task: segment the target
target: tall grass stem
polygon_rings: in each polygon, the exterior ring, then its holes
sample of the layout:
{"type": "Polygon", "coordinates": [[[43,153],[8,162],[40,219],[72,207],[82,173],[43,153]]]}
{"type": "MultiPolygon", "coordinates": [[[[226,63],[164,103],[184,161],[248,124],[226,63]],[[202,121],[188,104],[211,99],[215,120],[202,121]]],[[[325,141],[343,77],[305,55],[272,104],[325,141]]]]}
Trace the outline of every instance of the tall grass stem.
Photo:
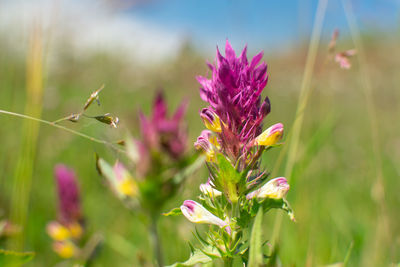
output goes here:
{"type": "MultiPolygon", "coordinates": [[[[314,23],[305,66],[303,75],[295,118],[288,143],[287,158],[285,169],[285,176],[289,181],[292,175],[294,165],[296,161],[296,157],[300,140],[300,135],[304,117],[304,112],[311,94],[311,82],[317,55],[320,40],[327,6],[328,0],[319,0],[314,23]]],[[[271,243],[274,245],[279,237],[282,220],[282,214],[278,213],[275,219],[272,235],[271,243]]]]}
{"type": "MultiPolygon", "coordinates": [[[[38,122],[31,120],[24,122],[21,133],[20,151],[15,170],[13,183],[11,205],[10,210],[11,212],[10,217],[12,222],[20,227],[21,231],[8,242],[11,249],[20,250],[24,249],[25,236],[28,214],[29,203],[36,151],[40,125],[38,122]]],[[[26,68],[26,92],[25,113],[40,118],[42,111],[43,83],[43,48],[42,31],[40,25],[35,25],[32,31],[27,55],[26,68]]]]}
{"type": "Polygon", "coordinates": [[[125,153],[125,151],[120,148],[113,143],[109,142],[105,140],[99,139],[71,129],[67,127],[60,125],[55,122],[53,122],[33,117],[28,115],[22,114],[17,113],[0,109],[0,114],[4,114],[22,118],[33,121],[38,122],[55,127],[81,137],[89,140],[93,142],[105,145],[110,147],[114,149],[119,152],[125,153]]]}
{"type": "Polygon", "coordinates": [[[372,243],[370,241],[371,247],[365,251],[367,255],[363,258],[369,262],[365,262],[364,266],[371,264],[374,266],[381,264],[383,259],[382,257],[388,249],[388,244],[390,244],[390,228],[388,215],[386,205],[385,198],[384,177],[382,167],[382,161],[379,138],[377,114],[373,99],[373,88],[371,80],[371,76],[369,72],[367,58],[362,39],[352,7],[350,0],[342,0],[342,3],[353,41],[357,51],[357,59],[359,66],[359,75],[362,85],[366,102],[366,106],[369,122],[371,138],[372,153],[370,162],[375,176],[375,180],[372,186],[372,195],[377,205],[378,213],[376,224],[375,236],[372,243]]]}

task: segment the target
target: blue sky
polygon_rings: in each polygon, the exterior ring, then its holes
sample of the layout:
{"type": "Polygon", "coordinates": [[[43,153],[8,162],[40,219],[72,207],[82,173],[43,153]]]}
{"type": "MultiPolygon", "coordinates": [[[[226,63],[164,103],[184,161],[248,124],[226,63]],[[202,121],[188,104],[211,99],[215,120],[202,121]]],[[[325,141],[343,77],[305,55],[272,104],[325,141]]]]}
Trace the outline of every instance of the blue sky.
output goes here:
{"type": "MultiPolygon", "coordinates": [[[[216,44],[222,45],[227,37],[235,45],[241,46],[245,43],[251,43],[253,49],[284,47],[290,47],[302,40],[307,39],[311,30],[313,20],[318,0],[261,0],[257,1],[253,0],[243,1],[235,0],[155,0],[148,3],[139,5],[129,10],[128,13],[141,19],[163,27],[169,31],[183,33],[190,38],[198,48],[214,49],[216,44]]],[[[400,0],[382,0],[378,1],[368,0],[352,0],[352,4],[361,28],[367,30],[389,31],[397,27],[399,20],[399,14],[400,0]]],[[[346,20],[340,0],[329,0],[324,27],[325,36],[330,36],[334,28],[339,28],[342,34],[348,32],[346,20]]]]}

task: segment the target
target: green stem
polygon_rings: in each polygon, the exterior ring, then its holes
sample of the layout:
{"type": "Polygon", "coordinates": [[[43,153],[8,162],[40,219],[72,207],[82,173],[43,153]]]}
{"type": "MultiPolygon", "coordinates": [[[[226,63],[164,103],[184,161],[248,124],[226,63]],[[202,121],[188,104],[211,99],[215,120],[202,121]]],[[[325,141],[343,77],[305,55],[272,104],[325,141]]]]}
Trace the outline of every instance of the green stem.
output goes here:
{"type": "Polygon", "coordinates": [[[164,266],[163,263],[163,258],[162,253],[161,244],[157,227],[158,217],[159,216],[151,216],[150,228],[150,232],[151,240],[153,248],[154,255],[156,259],[158,267],[159,266],[160,267],[164,266]]]}
{"type": "Polygon", "coordinates": [[[232,267],[233,265],[233,259],[231,258],[223,258],[224,263],[224,267],[232,267]]]}
{"type": "Polygon", "coordinates": [[[112,143],[111,143],[107,141],[95,138],[85,134],[60,125],[56,124],[56,122],[52,122],[40,119],[26,115],[8,111],[0,109],[0,114],[4,114],[9,115],[34,121],[49,125],[58,128],[76,135],[87,139],[91,141],[109,146],[114,149],[120,152],[124,152],[125,154],[125,151],[121,149],[112,143]]]}

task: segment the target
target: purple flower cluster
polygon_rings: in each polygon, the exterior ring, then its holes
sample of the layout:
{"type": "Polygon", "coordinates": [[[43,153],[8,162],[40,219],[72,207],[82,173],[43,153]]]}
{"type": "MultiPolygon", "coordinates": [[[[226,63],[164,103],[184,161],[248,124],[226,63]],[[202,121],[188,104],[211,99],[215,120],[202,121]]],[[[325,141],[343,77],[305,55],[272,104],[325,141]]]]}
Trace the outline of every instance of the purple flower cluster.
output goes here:
{"type": "Polygon", "coordinates": [[[264,52],[257,54],[249,63],[246,55],[247,51],[247,47],[244,48],[239,57],[236,57],[235,52],[227,40],[225,50],[225,57],[223,57],[217,48],[216,64],[207,64],[213,73],[211,79],[199,75],[197,79],[202,86],[200,90],[200,95],[203,100],[208,102],[210,106],[202,111],[202,114],[211,113],[215,112],[223,122],[222,131],[229,131],[236,138],[236,142],[247,143],[261,133],[262,129],[261,123],[263,119],[270,111],[270,103],[268,97],[261,103],[261,94],[268,81],[267,66],[265,62],[259,64],[264,52]]]}
{"type": "Polygon", "coordinates": [[[158,151],[162,150],[175,159],[180,158],[185,152],[187,141],[187,133],[183,126],[183,120],[187,107],[187,102],[184,102],[180,105],[171,118],[167,117],[167,107],[161,90],[156,97],[153,106],[153,112],[152,116],[148,118],[142,113],[140,113],[140,120],[141,132],[143,140],[139,146],[143,155],[147,154],[151,151],[158,151]]]}
{"type": "Polygon", "coordinates": [[[79,189],[76,182],[76,178],[75,174],[73,170],[67,168],[65,165],[60,164],[56,166],[54,171],[57,184],[59,200],[59,220],[64,224],[68,224],[74,222],[79,222],[82,218],[81,210],[79,189]]]}

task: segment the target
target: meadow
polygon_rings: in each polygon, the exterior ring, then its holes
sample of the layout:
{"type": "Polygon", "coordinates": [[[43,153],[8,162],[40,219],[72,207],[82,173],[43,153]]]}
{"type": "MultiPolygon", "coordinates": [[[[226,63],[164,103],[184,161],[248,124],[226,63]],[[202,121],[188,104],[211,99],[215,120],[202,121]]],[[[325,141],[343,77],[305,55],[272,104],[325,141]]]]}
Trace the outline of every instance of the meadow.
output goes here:
{"type": "MultiPolygon", "coordinates": [[[[280,265],[286,266],[343,266],[344,261],[350,266],[396,266],[400,261],[400,196],[397,191],[400,186],[400,127],[398,122],[400,94],[399,88],[400,75],[398,38],[380,38],[379,33],[367,33],[362,35],[363,50],[351,59],[352,65],[349,70],[342,69],[328,54],[328,39],[323,39],[316,50],[315,64],[311,73],[305,107],[300,113],[304,120],[299,133],[298,146],[292,159],[293,169],[290,175],[290,190],[287,196],[295,213],[297,223],[279,215],[280,210],[264,217],[263,226],[265,240],[276,237],[280,265]]],[[[65,121],[61,125],[102,140],[119,141],[129,130],[134,137],[139,135],[138,110],[148,114],[156,91],[162,87],[171,111],[177,107],[182,99],[188,98],[190,104],[185,118],[189,135],[188,149],[193,150],[192,145],[203,128],[198,112],[207,105],[199,98],[199,85],[194,77],[207,74],[206,58],[212,62],[214,55],[204,55],[196,51],[189,42],[181,50],[177,58],[160,64],[144,67],[126,60],[121,56],[102,54],[84,58],[68,53],[68,46],[55,63],[46,62],[46,48],[34,47],[42,43],[35,34],[30,45],[24,53],[16,53],[6,40],[0,40],[0,109],[34,116],[49,121],[54,121],[77,111],[94,90],[105,84],[100,98],[101,106],[93,105],[87,113],[102,114],[109,112],[119,117],[120,122],[116,129],[84,117],[77,123],[65,121]]],[[[151,266],[152,251],[143,218],[136,213],[127,211],[107,188],[96,169],[95,152],[110,161],[119,156],[118,152],[109,147],[54,127],[0,113],[0,214],[2,219],[13,217],[26,221],[23,236],[16,244],[12,242],[13,237],[2,237],[0,247],[16,246],[25,251],[34,251],[36,255],[26,266],[53,266],[62,260],[51,249],[51,240],[46,233],[46,224],[56,217],[57,199],[53,170],[56,163],[63,163],[76,170],[80,187],[86,232],[101,235],[105,240],[90,266],[151,266]],[[15,203],[28,203],[27,208],[15,203]]],[[[262,163],[273,174],[286,175],[288,160],[287,155],[293,131],[307,59],[309,45],[305,44],[290,51],[272,54],[266,49],[264,59],[268,65],[269,81],[263,95],[268,95],[271,101],[271,112],[264,122],[267,126],[280,121],[285,125],[284,145],[264,156],[262,163]]],[[[190,250],[187,241],[194,241],[192,224],[181,217],[161,217],[159,227],[165,262],[169,264],[187,259],[190,250]]],[[[204,166],[187,179],[177,195],[165,206],[165,212],[178,206],[187,198],[194,199],[199,193],[198,185],[207,179],[207,171],[204,166]]],[[[356,47],[350,36],[338,42],[338,51],[356,47]]]]}

